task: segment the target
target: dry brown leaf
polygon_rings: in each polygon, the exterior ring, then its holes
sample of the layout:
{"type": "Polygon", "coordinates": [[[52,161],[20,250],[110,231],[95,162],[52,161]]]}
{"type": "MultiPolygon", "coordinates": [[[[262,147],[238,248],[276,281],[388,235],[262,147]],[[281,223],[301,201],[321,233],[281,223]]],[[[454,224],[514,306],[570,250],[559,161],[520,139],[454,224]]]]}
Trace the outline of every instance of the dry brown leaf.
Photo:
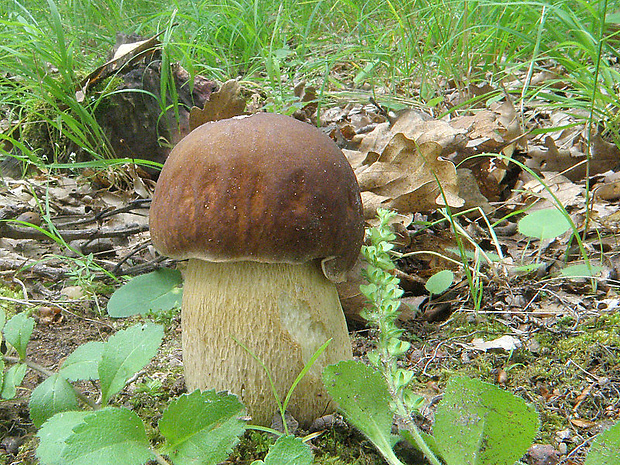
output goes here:
{"type": "MultiPolygon", "coordinates": [[[[582,133],[577,134],[573,131],[566,135],[562,145],[551,136],[547,136],[544,141],[544,147],[538,146],[531,149],[529,154],[532,158],[526,162],[528,167],[539,170],[560,172],[572,181],[579,181],[583,179],[586,173],[586,160],[587,142],[582,133]]],[[[589,172],[590,176],[603,173],[616,168],[620,162],[620,149],[614,144],[606,141],[597,133],[592,136],[591,143],[591,155],[589,163],[589,172]]]]}
{"type": "Polygon", "coordinates": [[[457,170],[458,192],[459,195],[464,201],[463,209],[468,209],[476,207],[479,207],[486,213],[492,212],[492,208],[487,199],[480,191],[476,178],[470,169],[461,168],[457,170]]]}
{"type": "Polygon", "coordinates": [[[604,177],[603,181],[594,186],[593,191],[595,198],[602,200],[612,201],[620,199],[620,173],[614,172],[609,175],[604,177]]]}
{"type": "Polygon", "coordinates": [[[366,158],[365,154],[357,150],[342,149],[343,152],[354,171],[362,166],[366,158]]]}
{"type": "Polygon", "coordinates": [[[134,166],[134,168],[128,171],[131,177],[131,182],[133,185],[133,190],[139,197],[144,199],[152,197],[154,190],[154,182],[150,180],[143,179],[138,173],[134,166]]]}
{"type": "Polygon", "coordinates": [[[400,115],[391,127],[389,123],[380,124],[364,138],[360,146],[360,151],[365,153],[372,152],[381,153],[391,140],[394,134],[402,133],[406,137],[419,143],[433,142],[439,145],[441,149],[440,156],[448,156],[464,146],[467,142],[464,129],[454,129],[448,122],[440,120],[434,120],[429,116],[416,110],[408,110],[400,115]]]}
{"type": "Polygon", "coordinates": [[[585,162],[586,158],[584,153],[578,152],[575,146],[571,149],[561,149],[556,145],[556,141],[550,136],[547,136],[544,141],[544,147],[531,147],[529,154],[532,158],[526,161],[526,165],[531,168],[540,171],[561,172],[568,178],[574,181],[580,180],[584,177],[586,170],[585,162]]]}
{"type": "Polygon", "coordinates": [[[503,101],[505,102],[493,104],[490,108],[498,115],[497,119],[504,129],[502,135],[505,141],[513,140],[522,135],[522,130],[518,116],[518,115],[511,101],[503,101]]]}
{"type": "Polygon", "coordinates": [[[556,199],[566,208],[577,207],[581,206],[584,200],[583,195],[584,191],[583,187],[572,182],[566,177],[555,172],[541,172],[542,176],[547,187],[541,185],[537,178],[531,178],[522,186],[523,194],[512,200],[524,201],[528,203],[536,202],[534,209],[550,208],[557,204],[556,199]]]}
{"type": "Polygon", "coordinates": [[[581,428],[585,429],[590,428],[597,425],[596,424],[596,423],[592,421],[584,419],[576,418],[572,419],[570,419],[571,424],[579,428],[581,428]]]}
{"type": "Polygon", "coordinates": [[[590,175],[600,174],[617,168],[620,163],[620,150],[616,144],[603,140],[599,132],[592,136],[590,171],[590,175]]]}
{"type": "Polygon", "coordinates": [[[516,140],[522,133],[518,118],[515,110],[511,102],[504,102],[492,105],[489,110],[480,110],[471,115],[457,116],[450,121],[450,125],[457,130],[461,130],[466,133],[468,140],[464,148],[461,152],[461,157],[469,156],[473,154],[486,152],[497,153],[501,151],[509,144],[516,140]]]}
{"type": "Polygon", "coordinates": [[[299,99],[303,105],[303,107],[295,112],[294,116],[301,120],[309,119],[313,116],[317,109],[317,96],[315,87],[306,85],[306,81],[300,81],[294,88],[294,95],[299,98],[299,99]]]}
{"type": "Polygon", "coordinates": [[[83,79],[80,84],[80,88],[76,92],[76,97],[78,101],[82,101],[89,88],[123,68],[153,54],[162,45],[157,38],[164,32],[161,32],[148,39],[136,42],[124,44],[120,46],[114,55],[113,59],[100,66],[83,79]]]}
{"type": "Polygon", "coordinates": [[[437,183],[439,180],[450,205],[458,208],[465,203],[458,195],[456,168],[452,163],[441,158],[442,146],[433,142],[416,143],[401,133],[396,133],[380,153],[369,152],[363,163],[356,171],[362,194],[362,199],[366,218],[375,217],[377,207],[389,208],[404,214],[436,209],[438,205],[443,205],[442,195],[437,183]]]}
{"type": "Polygon", "coordinates": [[[245,114],[246,100],[241,94],[241,87],[236,80],[230,80],[225,82],[217,92],[211,94],[209,100],[205,103],[203,108],[195,107],[191,108],[189,116],[190,131],[207,122],[215,121],[245,114]]]}
{"type": "Polygon", "coordinates": [[[472,115],[459,116],[451,120],[450,124],[453,128],[465,130],[469,139],[466,145],[469,149],[476,148],[479,152],[497,150],[504,142],[504,138],[500,135],[500,131],[504,127],[499,123],[497,114],[488,110],[481,110],[472,115]]]}

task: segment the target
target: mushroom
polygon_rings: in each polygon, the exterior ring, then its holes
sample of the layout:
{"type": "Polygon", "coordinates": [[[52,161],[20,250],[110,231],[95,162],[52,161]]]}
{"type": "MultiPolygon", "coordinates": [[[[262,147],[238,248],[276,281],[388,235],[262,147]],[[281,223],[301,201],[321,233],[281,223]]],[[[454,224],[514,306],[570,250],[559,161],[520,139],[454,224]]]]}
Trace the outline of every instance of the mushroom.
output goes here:
{"type": "Polygon", "coordinates": [[[206,389],[228,390],[239,396],[256,424],[269,425],[278,408],[265,369],[242,345],[258,358],[270,373],[278,396],[282,400],[303,368],[320,346],[330,339],[329,345],[298,384],[287,410],[303,425],[336,408],[323,386],[321,374],[325,366],[353,356],[345,320],[334,283],[341,281],[358,256],[363,237],[363,218],[359,188],[354,174],[342,152],[331,139],[315,127],[283,115],[260,113],[249,117],[239,117],[207,123],[197,128],[174,147],[162,170],[153,196],[150,214],[150,231],[153,244],[165,256],[187,260],[182,308],[182,338],[185,381],[189,390],[206,389]]]}

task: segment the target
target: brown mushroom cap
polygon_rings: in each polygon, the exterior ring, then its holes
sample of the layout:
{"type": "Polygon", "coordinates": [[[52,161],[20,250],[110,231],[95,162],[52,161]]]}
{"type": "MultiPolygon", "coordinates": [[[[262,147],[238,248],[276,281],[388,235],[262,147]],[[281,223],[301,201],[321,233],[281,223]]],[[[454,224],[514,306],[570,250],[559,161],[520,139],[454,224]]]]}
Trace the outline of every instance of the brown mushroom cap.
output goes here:
{"type": "Polygon", "coordinates": [[[339,281],[356,260],[363,237],[363,218],[359,188],[354,174],[344,155],[332,140],[315,127],[283,115],[260,113],[249,117],[233,118],[204,124],[190,133],[171,152],[160,174],[150,210],[150,230],[153,243],[162,254],[179,259],[194,258],[213,262],[244,261],[299,264],[318,259],[323,260],[323,271],[330,280],[339,281]]]}

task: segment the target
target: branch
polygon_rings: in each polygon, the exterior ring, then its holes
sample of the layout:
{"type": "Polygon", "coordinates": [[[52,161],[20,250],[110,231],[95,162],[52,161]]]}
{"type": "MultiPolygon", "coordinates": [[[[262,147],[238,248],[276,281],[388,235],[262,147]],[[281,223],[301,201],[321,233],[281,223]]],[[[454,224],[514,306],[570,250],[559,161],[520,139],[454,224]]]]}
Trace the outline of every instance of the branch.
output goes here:
{"type": "MultiPolygon", "coordinates": [[[[121,237],[148,231],[148,224],[131,224],[133,225],[111,228],[93,228],[81,230],[57,230],[58,235],[68,242],[79,239],[92,239],[114,237],[121,237]]],[[[22,227],[16,227],[6,224],[0,230],[0,237],[18,239],[51,240],[48,236],[43,233],[33,229],[22,227]]]]}

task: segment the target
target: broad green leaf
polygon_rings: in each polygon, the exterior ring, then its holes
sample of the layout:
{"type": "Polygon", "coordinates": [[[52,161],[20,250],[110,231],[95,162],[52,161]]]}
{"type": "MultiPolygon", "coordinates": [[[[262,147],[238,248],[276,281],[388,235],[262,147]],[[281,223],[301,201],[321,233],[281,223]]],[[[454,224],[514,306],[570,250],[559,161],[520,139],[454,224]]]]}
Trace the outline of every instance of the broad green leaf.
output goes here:
{"type": "Polygon", "coordinates": [[[12,317],[5,325],[3,331],[6,341],[16,349],[21,359],[25,359],[26,355],[26,348],[32,334],[35,324],[35,320],[32,318],[27,316],[25,312],[21,312],[12,317]]]}
{"type": "Polygon", "coordinates": [[[36,450],[36,454],[40,461],[41,465],[65,465],[61,457],[66,446],[65,442],[73,433],[73,428],[83,422],[84,418],[92,413],[85,411],[69,411],[60,413],[55,415],[45,422],[37,434],[40,441],[36,450]]]}
{"type": "Polygon", "coordinates": [[[593,277],[600,273],[604,268],[600,266],[591,265],[589,266],[586,264],[578,264],[565,267],[560,272],[562,276],[567,277],[579,278],[580,277],[587,277],[585,278],[593,277]]]}
{"type": "Polygon", "coordinates": [[[539,210],[529,213],[518,222],[518,231],[526,236],[542,240],[557,238],[571,229],[571,224],[561,211],[555,208],[548,208],[539,210]]]}
{"type": "Polygon", "coordinates": [[[70,381],[85,380],[96,380],[99,378],[98,369],[99,364],[102,358],[104,343],[96,341],[92,341],[79,346],[75,351],[68,356],[63,363],[59,373],[66,379],[70,381]]]}
{"type": "Polygon", "coordinates": [[[6,314],[4,310],[5,309],[0,308],[0,343],[2,340],[2,336],[1,332],[2,332],[6,322],[6,314]]]}
{"type": "Polygon", "coordinates": [[[104,345],[102,356],[98,369],[102,395],[102,404],[106,405],[110,398],[121,390],[129,379],[146,365],[157,352],[163,338],[163,327],[152,323],[134,325],[127,329],[119,331],[111,337],[104,345]]]}
{"type": "Polygon", "coordinates": [[[616,465],[620,463],[620,421],[607,430],[599,434],[591,445],[589,452],[583,465],[616,465]]]}
{"type": "Polygon", "coordinates": [[[181,305],[182,293],[182,278],[179,270],[161,269],[150,273],[133,278],[112,294],[107,306],[108,314],[112,317],[126,317],[151,311],[155,312],[168,310],[181,305]]]}
{"type": "Polygon", "coordinates": [[[42,424],[54,415],[61,412],[78,409],[78,401],[75,391],[70,383],[58,373],[49,377],[32,391],[30,398],[29,405],[31,418],[36,427],[41,427],[42,424]]]}
{"type": "Polygon", "coordinates": [[[429,278],[426,283],[425,287],[429,293],[437,295],[441,294],[447,290],[452,284],[454,279],[454,275],[452,271],[448,270],[443,270],[436,273],[429,278]]]}
{"type": "Polygon", "coordinates": [[[2,390],[0,396],[4,399],[11,399],[15,397],[16,393],[16,387],[20,385],[26,373],[27,369],[26,365],[21,363],[12,366],[4,375],[2,386],[2,390]]]}
{"type": "Polygon", "coordinates": [[[309,446],[300,439],[293,436],[281,436],[270,448],[268,453],[265,458],[264,462],[259,462],[267,465],[312,465],[313,461],[313,454],[309,446]]]}
{"type": "Polygon", "coordinates": [[[4,360],[1,356],[0,359],[0,396],[3,390],[4,376],[4,371],[5,365],[4,360]]]}
{"type": "Polygon", "coordinates": [[[525,454],[536,435],[539,427],[538,415],[533,407],[520,398],[491,384],[461,376],[454,376],[449,381],[442,400],[436,412],[433,430],[436,443],[447,465],[512,465],[525,454]]]}
{"type": "Polygon", "coordinates": [[[233,395],[225,393],[217,393],[212,390],[202,392],[197,390],[190,394],[184,394],[171,403],[164,413],[159,423],[159,428],[162,435],[166,440],[166,450],[175,465],[204,464],[216,464],[226,459],[238,441],[238,437],[245,431],[245,423],[239,418],[244,412],[244,405],[233,395]]]}
{"type": "Polygon", "coordinates": [[[144,426],[137,414],[127,409],[108,407],[89,414],[78,424],[73,429],[73,433],[65,441],[65,446],[62,456],[62,464],[69,465],[142,465],[154,457],[149,444],[144,426]]]}
{"type": "Polygon", "coordinates": [[[384,378],[379,372],[359,361],[344,361],[326,367],[323,373],[323,380],[327,390],[337,403],[349,421],[370,439],[377,449],[389,460],[396,460],[389,463],[399,463],[392,450],[391,443],[391,431],[393,415],[390,409],[391,398],[384,378]]]}

